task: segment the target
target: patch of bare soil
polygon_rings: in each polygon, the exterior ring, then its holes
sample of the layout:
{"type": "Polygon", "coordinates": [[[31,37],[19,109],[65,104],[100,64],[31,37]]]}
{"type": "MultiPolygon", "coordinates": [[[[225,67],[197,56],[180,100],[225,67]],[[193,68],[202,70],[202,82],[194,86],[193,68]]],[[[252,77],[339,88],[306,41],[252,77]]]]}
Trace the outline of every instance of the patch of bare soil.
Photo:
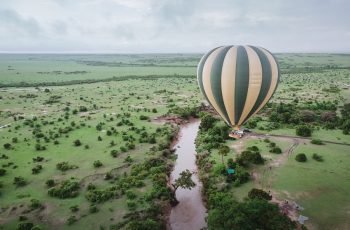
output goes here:
{"type": "Polygon", "coordinates": [[[164,124],[168,123],[171,124],[175,124],[179,125],[183,124],[184,120],[181,118],[177,116],[171,115],[162,115],[164,116],[160,116],[153,119],[152,122],[159,124],[164,124]]]}
{"type": "Polygon", "coordinates": [[[244,137],[242,138],[237,140],[233,142],[231,146],[230,147],[234,149],[236,153],[240,154],[244,149],[244,137]]]}

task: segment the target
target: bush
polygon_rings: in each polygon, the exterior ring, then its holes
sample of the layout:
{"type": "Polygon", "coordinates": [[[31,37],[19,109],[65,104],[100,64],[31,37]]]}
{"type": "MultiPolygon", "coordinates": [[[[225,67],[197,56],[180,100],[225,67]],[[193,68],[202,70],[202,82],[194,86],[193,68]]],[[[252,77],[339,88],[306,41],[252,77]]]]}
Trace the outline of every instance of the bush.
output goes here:
{"type": "Polygon", "coordinates": [[[314,139],[310,141],[312,142],[310,143],[317,145],[323,145],[323,142],[319,139],[314,139]]]}
{"type": "Polygon", "coordinates": [[[16,230],[31,230],[34,226],[34,224],[30,222],[20,222],[22,223],[18,223],[16,230]]]}
{"type": "Polygon", "coordinates": [[[96,168],[101,167],[103,165],[101,161],[97,160],[95,162],[94,160],[93,166],[96,168]]]}
{"type": "Polygon", "coordinates": [[[136,198],[136,194],[130,190],[126,191],[126,194],[127,198],[131,200],[136,198]]]}
{"type": "Polygon", "coordinates": [[[296,155],[295,160],[299,162],[306,162],[307,160],[307,158],[305,154],[304,153],[300,153],[296,155]]]}
{"type": "Polygon", "coordinates": [[[140,115],[139,119],[142,120],[149,120],[149,117],[144,115],[140,115]]]}
{"type": "Polygon", "coordinates": [[[59,184],[54,187],[53,187],[48,190],[48,194],[53,197],[57,197],[62,199],[66,198],[70,198],[75,197],[78,195],[78,191],[80,187],[78,182],[68,181],[70,180],[66,180],[64,181],[63,181],[59,184]]]}
{"type": "Polygon", "coordinates": [[[118,155],[118,150],[111,150],[110,155],[111,153],[112,157],[116,158],[118,155]]]}
{"type": "Polygon", "coordinates": [[[81,146],[82,142],[81,144],[81,141],[78,139],[74,141],[74,145],[77,146],[81,146]]]}
{"type": "Polygon", "coordinates": [[[69,208],[71,212],[75,213],[75,212],[79,211],[79,209],[78,205],[74,205],[69,208]]]}
{"type": "Polygon", "coordinates": [[[27,183],[23,177],[19,176],[20,177],[15,177],[13,183],[14,184],[18,187],[22,187],[26,185],[27,183]]]}
{"type": "Polygon", "coordinates": [[[4,148],[8,150],[12,148],[12,145],[9,143],[5,143],[3,146],[4,148]]]}
{"type": "Polygon", "coordinates": [[[297,125],[296,131],[296,135],[304,137],[310,137],[312,133],[312,129],[309,126],[305,125],[299,125],[298,127],[297,125]]]}
{"type": "Polygon", "coordinates": [[[133,160],[129,154],[124,160],[125,163],[129,163],[133,162],[133,160]]]}
{"type": "Polygon", "coordinates": [[[85,195],[86,199],[91,202],[96,203],[101,203],[114,198],[118,196],[117,188],[115,187],[111,187],[103,190],[97,189],[95,188],[87,191],[85,195]]]}
{"type": "Polygon", "coordinates": [[[36,174],[40,173],[43,168],[42,165],[36,165],[36,166],[32,168],[32,174],[36,174]]]}
{"type": "Polygon", "coordinates": [[[271,149],[270,150],[271,153],[281,154],[282,152],[281,148],[279,147],[274,147],[271,149]]]}
{"type": "Polygon", "coordinates": [[[67,224],[70,225],[75,224],[73,223],[77,222],[77,220],[75,216],[70,216],[67,220],[67,224]]]}
{"type": "Polygon", "coordinates": [[[246,162],[244,164],[250,163],[257,164],[263,164],[264,162],[264,160],[259,152],[254,152],[247,150],[245,151],[243,151],[239,157],[241,159],[246,162]]]}
{"type": "Polygon", "coordinates": [[[272,198],[272,196],[268,193],[260,189],[258,189],[254,188],[250,190],[248,194],[248,198],[253,199],[257,198],[258,199],[271,200],[272,198]]]}
{"type": "Polygon", "coordinates": [[[61,171],[66,171],[70,169],[74,169],[79,167],[75,165],[71,165],[67,162],[60,162],[56,164],[56,168],[61,171]]]}
{"type": "Polygon", "coordinates": [[[89,209],[89,212],[92,213],[97,213],[99,210],[96,205],[91,205],[89,209]]]}
{"type": "Polygon", "coordinates": [[[0,168],[0,176],[4,176],[6,173],[6,169],[0,168]]]}
{"type": "Polygon", "coordinates": [[[315,153],[312,155],[312,158],[317,161],[322,162],[323,161],[323,157],[322,156],[315,153]]]}
{"type": "Polygon", "coordinates": [[[136,202],[131,200],[127,200],[127,206],[129,210],[135,210],[137,206],[137,203],[136,202]]]}
{"type": "Polygon", "coordinates": [[[52,179],[48,179],[46,182],[47,187],[49,187],[49,188],[54,186],[55,185],[55,181],[52,179]]]}
{"type": "Polygon", "coordinates": [[[42,208],[43,206],[39,200],[35,199],[31,199],[29,207],[31,210],[42,208]]]}
{"type": "Polygon", "coordinates": [[[213,116],[209,114],[205,114],[201,119],[200,128],[202,131],[206,131],[214,127],[214,125],[217,120],[217,119],[213,117],[213,116]]]}

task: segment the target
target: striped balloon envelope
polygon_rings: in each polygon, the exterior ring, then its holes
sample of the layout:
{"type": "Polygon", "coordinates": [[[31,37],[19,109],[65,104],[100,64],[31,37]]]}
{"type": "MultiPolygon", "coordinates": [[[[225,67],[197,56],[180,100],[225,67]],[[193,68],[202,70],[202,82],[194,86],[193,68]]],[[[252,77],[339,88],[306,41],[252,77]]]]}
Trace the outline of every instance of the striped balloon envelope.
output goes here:
{"type": "Polygon", "coordinates": [[[280,78],[280,73],[278,63],[272,54],[264,48],[252,46],[222,46],[214,49],[203,56],[198,65],[197,72],[197,79],[201,92],[209,103],[230,126],[239,129],[239,126],[243,124],[253,115],[263,108],[275,92],[280,78]]]}

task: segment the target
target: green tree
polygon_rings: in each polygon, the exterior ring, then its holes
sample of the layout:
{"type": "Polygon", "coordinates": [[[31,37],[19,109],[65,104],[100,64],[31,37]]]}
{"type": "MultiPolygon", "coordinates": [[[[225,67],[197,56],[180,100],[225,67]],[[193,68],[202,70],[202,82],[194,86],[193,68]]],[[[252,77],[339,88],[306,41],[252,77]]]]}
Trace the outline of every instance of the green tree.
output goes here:
{"type": "Polygon", "coordinates": [[[184,189],[190,189],[190,190],[195,187],[196,184],[195,183],[192,179],[192,174],[187,168],[186,170],[181,172],[179,177],[176,179],[172,185],[173,189],[172,190],[172,199],[171,203],[174,207],[175,206],[180,202],[176,199],[176,190],[180,187],[184,189]]]}
{"type": "Polygon", "coordinates": [[[250,190],[248,194],[248,198],[253,199],[257,198],[258,199],[271,200],[272,198],[272,196],[268,193],[263,190],[254,188],[250,190]]]}
{"type": "Polygon", "coordinates": [[[228,156],[226,155],[230,152],[230,148],[228,146],[224,145],[223,145],[219,148],[218,153],[220,156],[221,154],[222,164],[224,164],[224,156],[228,156]]]}
{"type": "Polygon", "coordinates": [[[304,137],[310,137],[312,133],[312,129],[309,126],[305,125],[299,125],[298,127],[297,125],[296,131],[296,135],[304,137]]]}
{"type": "Polygon", "coordinates": [[[299,162],[306,162],[307,160],[307,158],[305,154],[304,153],[300,153],[296,155],[295,160],[299,162]]]}

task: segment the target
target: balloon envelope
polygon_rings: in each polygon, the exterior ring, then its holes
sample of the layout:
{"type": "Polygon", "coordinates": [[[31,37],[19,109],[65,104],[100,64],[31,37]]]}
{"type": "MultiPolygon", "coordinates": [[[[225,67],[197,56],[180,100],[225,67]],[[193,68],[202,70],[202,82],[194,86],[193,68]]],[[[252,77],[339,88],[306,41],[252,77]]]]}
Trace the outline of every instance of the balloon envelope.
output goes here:
{"type": "Polygon", "coordinates": [[[243,124],[253,115],[263,108],[275,92],[280,77],[280,73],[277,61],[271,53],[264,48],[251,46],[221,46],[210,51],[204,55],[198,65],[197,72],[197,79],[201,92],[209,103],[230,126],[239,126],[243,124]]]}

